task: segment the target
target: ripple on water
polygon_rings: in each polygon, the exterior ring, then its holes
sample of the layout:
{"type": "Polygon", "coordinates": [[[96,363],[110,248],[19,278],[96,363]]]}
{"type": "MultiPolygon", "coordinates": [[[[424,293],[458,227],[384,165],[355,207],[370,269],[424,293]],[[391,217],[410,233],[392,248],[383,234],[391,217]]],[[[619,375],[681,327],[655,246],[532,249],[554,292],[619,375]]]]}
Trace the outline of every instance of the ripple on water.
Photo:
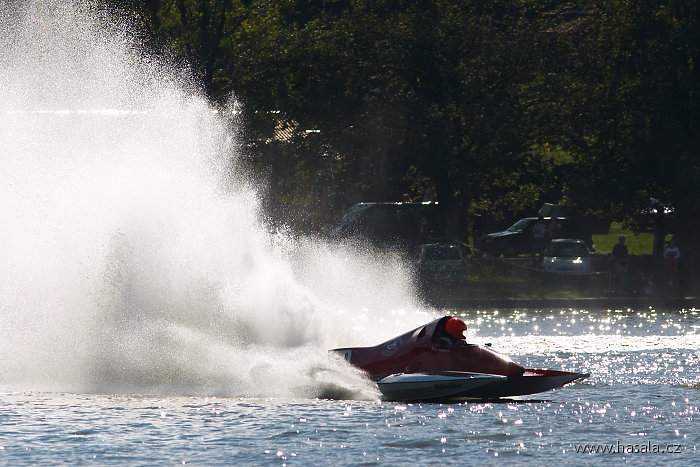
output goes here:
{"type": "MultiPolygon", "coordinates": [[[[700,437],[697,426],[700,415],[700,366],[694,315],[655,314],[657,333],[641,333],[632,316],[624,318],[629,327],[618,335],[582,328],[559,335],[530,329],[535,317],[544,317],[555,326],[581,314],[545,312],[529,314],[503,324],[522,336],[492,335],[495,350],[506,348],[517,360],[531,367],[547,367],[591,372],[591,376],[582,382],[529,398],[500,401],[435,404],[379,403],[375,401],[348,401],[181,397],[169,398],[28,393],[3,393],[0,417],[0,461],[15,465],[28,448],[37,464],[53,461],[146,464],[178,463],[272,465],[316,465],[332,463],[345,465],[468,464],[481,463],[489,465],[503,459],[514,465],[548,464],[554,456],[565,463],[595,465],[615,463],[693,465],[700,437]],[[681,453],[664,455],[582,455],[574,453],[583,443],[599,445],[679,445],[681,453]],[[674,334],[662,334],[660,323],[669,324],[674,334]],[[671,324],[681,322],[681,329],[671,324]]],[[[638,317],[645,327],[653,316],[638,317]]]]}

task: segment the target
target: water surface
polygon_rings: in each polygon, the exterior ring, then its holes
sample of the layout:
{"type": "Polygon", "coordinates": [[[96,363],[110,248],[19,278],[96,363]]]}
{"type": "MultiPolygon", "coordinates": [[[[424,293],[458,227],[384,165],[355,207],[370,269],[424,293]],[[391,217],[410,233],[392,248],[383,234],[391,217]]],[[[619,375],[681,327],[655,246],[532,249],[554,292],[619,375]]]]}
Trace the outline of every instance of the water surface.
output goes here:
{"type": "Polygon", "coordinates": [[[197,464],[300,465],[402,465],[438,462],[449,465],[492,464],[503,459],[516,464],[548,464],[555,458],[567,463],[596,465],[613,463],[689,465],[696,459],[700,433],[696,426],[700,415],[700,390],[699,311],[689,310],[663,312],[653,310],[637,313],[630,311],[540,310],[509,312],[461,312],[473,331],[470,340],[487,339],[525,365],[591,372],[588,380],[543,394],[500,401],[435,404],[384,403],[379,400],[340,400],[239,397],[146,396],[16,392],[3,392],[0,413],[0,459],[7,464],[64,463],[197,464]],[[581,453],[583,449],[613,449],[613,453],[581,453]]]}

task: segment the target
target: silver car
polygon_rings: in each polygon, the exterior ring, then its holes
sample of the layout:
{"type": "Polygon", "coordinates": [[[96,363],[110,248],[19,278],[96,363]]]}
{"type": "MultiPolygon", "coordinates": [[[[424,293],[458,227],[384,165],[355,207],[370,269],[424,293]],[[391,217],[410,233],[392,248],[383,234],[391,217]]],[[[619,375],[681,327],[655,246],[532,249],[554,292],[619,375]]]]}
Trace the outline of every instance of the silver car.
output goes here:
{"type": "Polygon", "coordinates": [[[458,245],[434,243],[436,244],[424,244],[420,246],[420,251],[417,263],[418,270],[420,277],[424,282],[436,284],[457,283],[465,283],[467,279],[467,268],[461,248],[458,245]]]}
{"type": "Polygon", "coordinates": [[[554,272],[587,274],[592,272],[591,253],[588,247],[584,241],[579,239],[553,239],[544,252],[542,266],[544,270],[554,272]]]}

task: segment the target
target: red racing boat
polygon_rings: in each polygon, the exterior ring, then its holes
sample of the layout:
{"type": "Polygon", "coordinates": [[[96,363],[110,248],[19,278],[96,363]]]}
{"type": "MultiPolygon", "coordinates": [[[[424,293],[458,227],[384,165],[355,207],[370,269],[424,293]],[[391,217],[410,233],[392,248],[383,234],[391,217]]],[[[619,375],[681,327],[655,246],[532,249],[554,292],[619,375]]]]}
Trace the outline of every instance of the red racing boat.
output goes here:
{"type": "Polygon", "coordinates": [[[446,316],[435,320],[374,347],[339,348],[331,350],[341,355],[351,364],[367,372],[372,379],[378,382],[379,389],[388,400],[424,401],[460,398],[492,399],[504,397],[534,394],[550,390],[589,376],[585,374],[547,369],[527,369],[510,358],[491,349],[489,344],[484,346],[467,343],[451,336],[445,329],[447,323],[452,317],[446,316]],[[421,387],[412,397],[411,387],[421,387]],[[449,394],[445,391],[446,385],[450,386],[449,394]],[[436,391],[430,391],[431,384],[436,391]]]}

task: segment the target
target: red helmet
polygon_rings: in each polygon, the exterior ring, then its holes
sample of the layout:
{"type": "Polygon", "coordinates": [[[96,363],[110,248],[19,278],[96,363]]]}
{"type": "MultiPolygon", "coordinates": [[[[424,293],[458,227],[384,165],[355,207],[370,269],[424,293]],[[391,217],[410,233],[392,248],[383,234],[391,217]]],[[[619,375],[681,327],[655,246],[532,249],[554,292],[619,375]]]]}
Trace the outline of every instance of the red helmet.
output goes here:
{"type": "Polygon", "coordinates": [[[446,322],[446,326],[445,328],[447,333],[456,338],[462,340],[466,339],[463,333],[467,330],[467,325],[461,319],[457,318],[451,318],[446,322]]]}

